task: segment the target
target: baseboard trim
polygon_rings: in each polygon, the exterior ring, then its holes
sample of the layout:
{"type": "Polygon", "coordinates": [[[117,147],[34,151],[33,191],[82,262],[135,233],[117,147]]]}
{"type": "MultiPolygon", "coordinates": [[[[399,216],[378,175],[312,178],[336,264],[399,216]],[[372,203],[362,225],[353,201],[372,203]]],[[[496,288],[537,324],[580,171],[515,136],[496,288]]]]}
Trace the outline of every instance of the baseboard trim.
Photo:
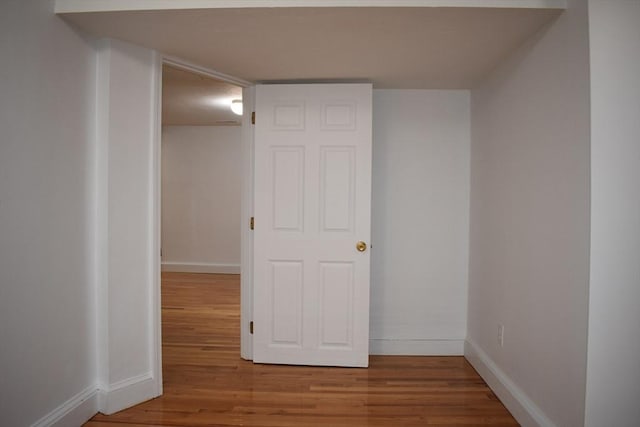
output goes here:
{"type": "Polygon", "coordinates": [[[229,274],[240,274],[240,264],[227,264],[205,263],[189,263],[167,262],[162,262],[161,267],[161,271],[172,272],[206,273],[229,274]]]}
{"type": "Polygon", "coordinates": [[[85,423],[98,412],[98,392],[96,386],[91,386],[71,398],[32,425],[32,427],[56,427],[79,426],[85,423]]]}
{"type": "Polygon", "coordinates": [[[159,396],[159,390],[158,385],[151,373],[146,373],[111,384],[108,390],[101,390],[99,394],[99,411],[104,414],[109,415],[153,398],[159,396]]]}
{"type": "Polygon", "coordinates": [[[463,355],[464,347],[464,340],[406,340],[400,339],[396,340],[388,339],[371,339],[369,349],[370,355],[409,355],[432,356],[459,356],[463,355]]]}
{"type": "Polygon", "coordinates": [[[465,357],[476,370],[521,425],[523,427],[557,427],[531,399],[527,396],[525,392],[514,383],[493,361],[480,347],[471,340],[466,340],[464,347],[464,353],[465,357]]]}

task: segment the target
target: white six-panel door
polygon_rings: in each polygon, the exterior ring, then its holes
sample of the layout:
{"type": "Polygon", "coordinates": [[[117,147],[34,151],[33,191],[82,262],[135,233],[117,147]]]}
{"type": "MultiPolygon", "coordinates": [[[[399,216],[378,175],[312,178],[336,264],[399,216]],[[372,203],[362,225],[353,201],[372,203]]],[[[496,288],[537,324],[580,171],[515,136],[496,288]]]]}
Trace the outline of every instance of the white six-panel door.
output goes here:
{"type": "Polygon", "coordinates": [[[260,85],[256,88],[255,158],[254,311],[253,361],[257,363],[351,366],[368,366],[370,253],[372,87],[368,84],[312,84],[308,85],[260,85]]]}

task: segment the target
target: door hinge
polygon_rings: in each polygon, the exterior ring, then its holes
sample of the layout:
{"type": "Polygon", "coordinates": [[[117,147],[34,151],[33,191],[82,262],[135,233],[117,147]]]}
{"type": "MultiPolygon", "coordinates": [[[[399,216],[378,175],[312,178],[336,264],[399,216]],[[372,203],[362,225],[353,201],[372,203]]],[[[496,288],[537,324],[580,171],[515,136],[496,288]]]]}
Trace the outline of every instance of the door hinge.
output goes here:
{"type": "Polygon", "coordinates": [[[254,332],[254,323],[255,322],[251,321],[250,320],[249,327],[250,334],[253,334],[254,332]]]}
{"type": "Polygon", "coordinates": [[[255,125],[256,115],[255,111],[251,113],[251,124],[255,125]]]}
{"type": "Polygon", "coordinates": [[[254,230],[254,217],[251,217],[250,220],[250,230],[254,230]]]}

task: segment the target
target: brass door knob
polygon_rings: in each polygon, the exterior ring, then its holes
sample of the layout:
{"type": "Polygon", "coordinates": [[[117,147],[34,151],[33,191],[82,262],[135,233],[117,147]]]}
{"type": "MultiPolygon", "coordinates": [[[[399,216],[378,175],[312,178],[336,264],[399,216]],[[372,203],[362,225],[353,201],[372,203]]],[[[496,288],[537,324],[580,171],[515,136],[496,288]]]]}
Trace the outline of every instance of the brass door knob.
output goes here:
{"type": "Polygon", "coordinates": [[[356,249],[360,252],[362,252],[366,251],[367,247],[367,245],[366,243],[362,241],[358,241],[356,245],[356,249]]]}

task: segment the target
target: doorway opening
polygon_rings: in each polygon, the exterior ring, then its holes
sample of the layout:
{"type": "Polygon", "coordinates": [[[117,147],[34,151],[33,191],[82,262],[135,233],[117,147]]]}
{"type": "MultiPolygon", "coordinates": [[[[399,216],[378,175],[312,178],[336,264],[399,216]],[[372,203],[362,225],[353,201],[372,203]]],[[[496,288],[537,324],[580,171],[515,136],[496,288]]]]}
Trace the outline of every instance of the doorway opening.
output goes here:
{"type": "Polygon", "coordinates": [[[242,111],[232,111],[231,107],[242,106],[242,87],[164,62],[162,69],[161,194],[161,307],[163,378],[165,384],[171,384],[184,375],[190,360],[202,359],[210,351],[232,352],[238,359],[240,351],[240,276],[241,256],[240,241],[242,166],[241,133],[242,111]]]}

